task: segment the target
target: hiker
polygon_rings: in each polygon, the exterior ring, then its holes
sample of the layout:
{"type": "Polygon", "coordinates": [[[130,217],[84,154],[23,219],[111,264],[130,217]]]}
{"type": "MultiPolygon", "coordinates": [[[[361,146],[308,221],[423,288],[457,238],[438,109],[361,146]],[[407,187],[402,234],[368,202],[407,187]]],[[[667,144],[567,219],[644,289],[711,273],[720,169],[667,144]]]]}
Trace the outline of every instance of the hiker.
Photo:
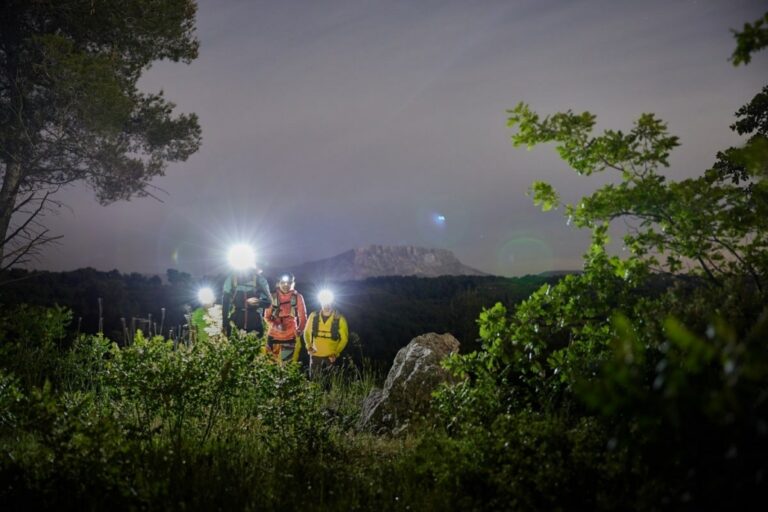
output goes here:
{"type": "Polygon", "coordinates": [[[262,317],[264,308],[270,304],[270,294],[268,281],[262,275],[262,271],[255,261],[250,266],[232,272],[224,281],[222,297],[222,311],[224,331],[228,338],[231,334],[233,324],[242,333],[254,333],[259,337],[263,336],[264,328],[262,317]]]}
{"type": "Polygon", "coordinates": [[[282,275],[278,283],[275,291],[271,296],[271,302],[264,314],[264,319],[269,327],[267,335],[266,351],[273,356],[278,363],[282,364],[291,361],[297,363],[301,346],[301,336],[305,327],[307,319],[305,303],[302,295],[294,289],[295,285],[295,277],[291,273],[282,275]]]}
{"type": "Polygon", "coordinates": [[[348,343],[348,325],[345,317],[333,307],[334,299],[332,292],[323,289],[318,296],[321,307],[320,311],[314,311],[310,314],[304,334],[304,339],[310,358],[309,373],[311,378],[317,378],[323,373],[332,370],[337,359],[348,343]]]}

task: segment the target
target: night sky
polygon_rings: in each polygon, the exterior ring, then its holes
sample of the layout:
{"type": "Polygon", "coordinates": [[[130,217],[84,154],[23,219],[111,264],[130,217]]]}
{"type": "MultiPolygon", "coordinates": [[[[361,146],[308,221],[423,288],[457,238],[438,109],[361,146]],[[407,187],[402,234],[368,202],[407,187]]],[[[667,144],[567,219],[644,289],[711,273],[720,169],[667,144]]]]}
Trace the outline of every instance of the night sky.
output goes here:
{"type": "Polygon", "coordinates": [[[559,161],[552,147],[540,146],[529,152],[511,145],[506,111],[522,100],[541,113],[589,110],[598,116],[598,128],[628,129],[642,112],[656,112],[683,144],[672,155],[668,176],[677,179],[700,174],[713,162],[716,151],[741,141],[729,128],[735,111],[758,92],[768,77],[768,52],[756,53],[750,66],[735,68],[727,60],[736,45],[730,31],[758,18],[767,8],[765,0],[632,0],[540,1],[393,0],[303,1],[200,0],[198,16],[199,58],[190,64],[159,63],[140,82],[147,92],[162,89],[181,112],[197,112],[203,132],[203,148],[186,162],[169,166],[165,177],[153,181],[163,202],[147,198],[100,207],[86,187],[68,189],[58,197],[70,207],[44,221],[55,233],[65,235],[58,246],[48,247],[34,268],[68,270],[83,267],[164,274],[169,267],[197,275],[221,272],[228,243],[250,239],[267,265],[280,266],[329,257],[352,248],[371,244],[410,245],[450,249],[466,264],[493,274],[512,276],[557,269],[579,269],[589,235],[567,226],[561,212],[542,213],[525,194],[533,179],[552,182],[569,201],[591,192],[602,180],[578,176],[559,161]]]}

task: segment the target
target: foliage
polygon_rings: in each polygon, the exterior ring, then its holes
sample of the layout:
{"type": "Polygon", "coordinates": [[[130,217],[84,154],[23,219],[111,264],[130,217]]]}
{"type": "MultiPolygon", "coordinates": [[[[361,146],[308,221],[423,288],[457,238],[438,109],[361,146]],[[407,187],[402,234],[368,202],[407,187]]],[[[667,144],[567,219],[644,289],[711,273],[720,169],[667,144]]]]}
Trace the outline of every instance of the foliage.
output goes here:
{"type": "Polygon", "coordinates": [[[261,351],[259,340],[246,338],[222,345],[200,340],[191,346],[181,345],[174,347],[174,343],[159,337],[147,339],[139,332],[133,344],[123,349],[113,344],[104,379],[113,399],[124,405],[126,425],[140,437],[150,437],[156,433],[165,435],[178,446],[183,438],[197,440],[202,444],[216,430],[225,410],[232,416],[233,411],[244,409],[258,421],[252,424],[253,435],[260,436],[263,429],[279,428],[293,434],[289,439],[301,439],[308,430],[319,428],[319,417],[312,415],[312,404],[318,398],[295,366],[282,367],[273,364],[261,351]]]}
{"type": "MultiPolygon", "coordinates": [[[[581,175],[615,171],[617,179],[566,210],[574,225],[592,230],[583,272],[548,282],[538,279],[501,283],[491,280],[373,279],[345,297],[359,307],[359,323],[403,336],[419,314],[437,322],[440,307],[452,314],[476,307],[498,292],[509,306],[527,286],[536,290],[513,310],[500,303],[481,311],[478,322],[481,350],[451,357],[445,365],[461,378],[437,392],[427,428],[400,438],[376,437],[351,430],[362,400],[374,384],[372,374],[347,363],[321,382],[307,382],[299,365],[278,366],[262,355],[261,341],[253,336],[220,341],[202,338],[191,344],[138,334],[133,345],[121,347],[100,336],[71,336],[69,310],[22,306],[0,314],[0,501],[9,508],[103,509],[500,510],[687,510],[748,508],[765,501],[768,442],[768,320],[765,241],[766,89],[738,112],[734,130],[750,137],[745,145],[719,152],[715,166],[700,177],[674,183],[661,174],[677,141],[654,115],[643,115],[628,134],[610,130],[593,137],[594,115],[567,112],[542,119],[522,103],[510,114],[517,144],[555,142],[562,157],[581,175]],[[624,240],[628,250],[622,259],[609,251],[608,227],[618,218],[634,224],[624,240]]],[[[534,201],[548,211],[561,203],[553,186],[538,182],[532,186],[534,201]]],[[[159,286],[136,275],[141,286],[159,286]]]]}
{"type": "MultiPolygon", "coordinates": [[[[423,465],[413,440],[376,438],[350,430],[359,413],[361,399],[372,387],[373,375],[346,363],[327,382],[309,383],[298,365],[277,366],[261,354],[260,340],[250,337],[221,344],[174,345],[172,341],[138,335],[134,344],[123,348],[112,343],[97,365],[91,365],[92,381],[46,382],[25,390],[14,375],[0,369],[0,499],[8,509],[185,509],[354,510],[374,508],[392,510],[427,509],[450,505],[450,496],[419,469],[423,465]]],[[[78,343],[66,343],[50,357],[67,360],[78,343]]]]}
{"type": "MultiPolygon", "coordinates": [[[[360,343],[355,346],[353,336],[345,352],[360,367],[366,359],[383,366],[390,363],[397,351],[414,337],[427,332],[450,332],[462,342],[462,350],[468,351],[478,347],[476,319],[483,307],[489,307],[499,301],[515,305],[545,283],[556,283],[560,276],[533,275],[514,278],[487,276],[444,276],[436,278],[401,277],[384,277],[335,284],[339,305],[360,343]]],[[[188,307],[195,318],[196,280],[177,279],[165,284],[157,277],[138,274],[122,274],[116,271],[103,272],[88,268],[65,272],[26,271],[17,268],[0,275],[0,306],[24,303],[46,306],[57,303],[72,310],[74,319],[69,331],[97,333],[100,318],[99,297],[102,301],[101,319],[105,336],[122,344],[129,344],[134,325],[148,333],[176,338],[187,322],[188,307]],[[126,321],[127,336],[123,329],[121,319],[126,321]],[[154,325],[147,326],[150,314],[154,325]]],[[[313,284],[300,282],[298,286],[307,300],[309,309],[319,307],[314,301],[313,284]]],[[[218,282],[214,277],[208,282],[218,282]]]]}
{"type": "MultiPolygon", "coordinates": [[[[748,445],[763,451],[768,444],[768,412],[764,391],[768,382],[768,357],[765,346],[768,263],[768,226],[766,222],[766,90],[738,111],[733,130],[750,137],[744,146],[719,152],[717,164],[699,177],[674,182],[661,173],[678,141],[653,114],[643,114],[628,133],[610,129],[593,136],[594,115],[565,112],[543,118],[522,103],[509,113],[514,145],[533,146],[551,141],[562,158],[580,175],[610,172],[616,178],[564,210],[570,225],[591,230],[593,240],[585,256],[584,272],[541,287],[510,314],[501,303],[483,311],[478,320],[483,351],[452,357],[445,365],[464,380],[436,394],[437,425],[445,425],[451,443],[474,459],[464,469],[458,460],[458,477],[487,486],[491,480],[482,468],[507,475],[506,482],[524,481],[537,490],[529,501],[515,502],[518,509],[564,508],[565,504],[535,502],[551,491],[542,482],[558,486],[557,496],[570,496],[579,508],[611,509],[629,501],[638,509],[733,506],[761,497],[761,479],[768,466],[748,445]],[[594,439],[584,466],[562,466],[574,462],[581,438],[563,439],[562,433],[587,426],[594,439]],[[541,464],[563,461],[537,478],[534,470],[524,471],[521,445],[541,446],[541,464]],[[608,231],[617,220],[628,226],[622,256],[612,255],[608,231]],[[534,432],[514,427],[525,414],[540,423],[534,432]],[[514,446],[512,461],[498,458],[507,443],[514,446]],[[566,451],[550,454],[553,444],[566,451]]],[[[533,201],[547,211],[562,204],[555,188],[539,181],[532,186],[533,201]]],[[[509,500],[524,500],[525,491],[516,491],[509,500]]],[[[504,495],[504,488],[486,491],[491,495],[504,495]]]]}
{"type": "Polygon", "coordinates": [[[19,406],[18,404],[23,400],[24,396],[19,387],[18,380],[14,375],[9,373],[4,369],[0,369],[0,432],[4,433],[17,427],[16,412],[19,406]]]}
{"type": "Polygon", "coordinates": [[[35,387],[41,388],[47,382],[62,390],[96,390],[100,385],[98,380],[103,371],[105,363],[104,357],[108,350],[109,342],[102,335],[81,335],[71,341],[71,334],[68,329],[72,316],[71,311],[59,306],[47,308],[23,304],[0,316],[0,365],[15,376],[27,391],[35,387]]]}
{"type": "MultiPolygon", "coordinates": [[[[622,220],[631,227],[622,240],[631,257],[623,260],[616,257],[609,259],[619,275],[626,271],[625,265],[643,265],[658,271],[678,272],[692,266],[714,284],[720,285],[727,276],[750,276],[757,287],[762,288],[768,264],[765,257],[768,240],[765,205],[765,177],[757,173],[748,173],[747,179],[756,185],[753,189],[721,178],[713,170],[700,177],[673,182],[658,172],[668,165],[669,152],[678,144],[677,138],[666,133],[666,125],[651,114],[643,114],[629,132],[607,130],[600,136],[591,136],[596,117],[588,113],[578,115],[568,112],[542,118],[521,102],[510,114],[509,125],[518,128],[512,139],[514,144],[531,146],[554,141],[560,155],[576,172],[587,176],[608,171],[615,173],[618,182],[604,185],[575,205],[566,204],[565,213],[575,226],[592,229],[593,236],[592,254],[603,249],[608,243],[607,228],[613,221],[622,220]]],[[[560,202],[552,186],[536,182],[532,188],[535,201],[546,210],[560,202]]],[[[738,126],[745,131],[751,125],[753,101],[738,114],[748,117],[738,126]]],[[[755,153],[759,143],[751,142],[751,153],[755,153]]],[[[742,156],[750,150],[743,149],[738,152],[742,156]]]]}
{"type": "Polygon", "coordinates": [[[415,451],[413,472],[416,479],[435,482],[435,494],[441,495],[446,510],[614,510],[643,499],[614,468],[633,462],[625,451],[609,447],[607,433],[599,421],[587,417],[575,419],[523,410],[497,415],[488,427],[446,437],[439,429],[433,434],[422,438],[415,451]]]}
{"type": "Polygon", "coordinates": [[[734,67],[743,64],[749,64],[751,61],[752,54],[768,46],[768,11],[763,16],[752,23],[745,23],[742,31],[732,31],[736,40],[737,45],[731,57],[734,67]]]}
{"type": "Polygon", "coordinates": [[[39,2],[11,0],[0,5],[0,153],[0,241],[0,268],[8,268],[33,256],[41,245],[54,239],[40,222],[59,188],[74,182],[84,182],[94,189],[99,200],[104,204],[136,195],[151,195],[150,179],[163,174],[167,162],[184,160],[200,146],[200,129],[195,115],[173,116],[174,105],[165,99],[162,92],[150,95],[140,91],[136,82],[154,61],[165,59],[189,62],[197,56],[198,44],[194,36],[196,6],[193,0],[156,0],[39,2]]]}
{"type": "Polygon", "coordinates": [[[189,325],[194,332],[197,340],[203,342],[208,342],[209,337],[206,331],[207,323],[205,319],[205,308],[196,308],[191,314],[189,320],[189,325]]]}

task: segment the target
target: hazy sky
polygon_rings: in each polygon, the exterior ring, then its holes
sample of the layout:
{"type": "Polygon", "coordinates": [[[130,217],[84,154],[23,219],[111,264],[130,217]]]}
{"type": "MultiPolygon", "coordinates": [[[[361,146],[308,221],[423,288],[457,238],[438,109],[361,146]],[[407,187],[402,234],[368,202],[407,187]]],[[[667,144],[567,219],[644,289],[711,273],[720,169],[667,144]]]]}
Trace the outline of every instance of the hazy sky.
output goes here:
{"type": "Polygon", "coordinates": [[[656,112],[683,143],[673,154],[669,176],[679,178],[699,174],[711,164],[716,151],[740,141],[729,129],[735,111],[759,91],[768,76],[768,51],[755,55],[751,66],[734,68],[727,60],[735,45],[730,31],[758,18],[767,9],[765,0],[662,0],[504,1],[428,0],[268,1],[200,0],[198,16],[199,58],[191,64],[160,63],[140,83],[147,91],[163,90],[182,112],[197,112],[203,132],[203,147],[186,162],[169,166],[165,177],[155,180],[164,202],[144,198],[101,207],[85,187],[66,190],[59,198],[71,206],[45,222],[64,239],[35,264],[38,269],[67,270],[86,266],[161,274],[170,267],[195,274],[220,272],[225,245],[238,239],[251,239],[268,265],[277,266],[324,258],[367,244],[404,244],[451,249],[465,264],[499,275],[520,275],[554,269],[579,269],[588,235],[567,226],[560,212],[541,213],[525,194],[533,179],[551,181],[571,201],[594,190],[599,180],[577,176],[559,161],[551,147],[512,148],[506,111],[522,100],[541,113],[588,110],[598,115],[598,128],[628,129],[641,112],[656,112]]]}

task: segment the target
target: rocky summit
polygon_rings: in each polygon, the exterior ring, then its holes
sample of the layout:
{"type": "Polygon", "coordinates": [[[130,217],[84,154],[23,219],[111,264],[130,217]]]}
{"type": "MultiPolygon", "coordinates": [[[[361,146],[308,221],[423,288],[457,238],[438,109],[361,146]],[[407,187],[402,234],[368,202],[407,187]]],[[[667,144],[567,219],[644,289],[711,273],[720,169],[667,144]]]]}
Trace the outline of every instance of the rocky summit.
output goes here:
{"type": "Polygon", "coordinates": [[[357,280],[382,276],[406,276],[435,277],[443,275],[488,275],[461,263],[451,251],[442,249],[434,249],[410,246],[393,246],[371,245],[364,247],[350,250],[330,258],[306,263],[289,269],[301,280],[307,279],[312,280],[335,281],[357,280]]]}

